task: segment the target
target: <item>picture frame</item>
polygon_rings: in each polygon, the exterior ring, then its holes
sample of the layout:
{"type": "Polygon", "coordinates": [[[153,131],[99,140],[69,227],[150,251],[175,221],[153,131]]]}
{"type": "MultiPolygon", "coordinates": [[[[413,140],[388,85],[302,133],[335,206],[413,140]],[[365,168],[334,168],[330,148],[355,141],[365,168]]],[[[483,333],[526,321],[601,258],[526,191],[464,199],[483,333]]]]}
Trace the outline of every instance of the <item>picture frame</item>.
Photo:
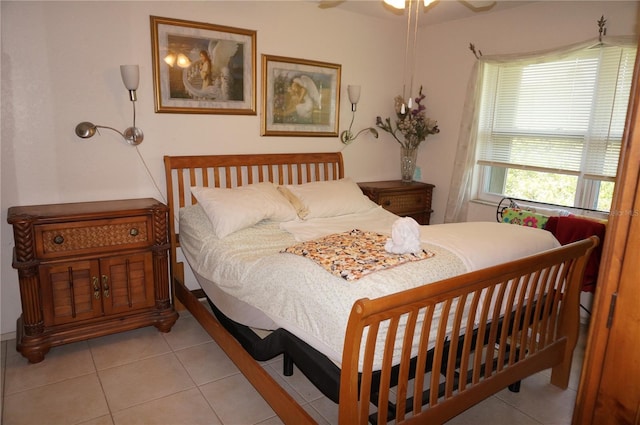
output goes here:
{"type": "Polygon", "coordinates": [[[261,135],[266,136],[295,136],[338,137],[341,73],[341,65],[318,61],[262,54],[262,61],[262,110],[261,135]]]}
{"type": "Polygon", "coordinates": [[[150,16],[155,107],[155,112],[166,113],[256,115],[256,31],[219,25],[154,16],[150,16]]]}

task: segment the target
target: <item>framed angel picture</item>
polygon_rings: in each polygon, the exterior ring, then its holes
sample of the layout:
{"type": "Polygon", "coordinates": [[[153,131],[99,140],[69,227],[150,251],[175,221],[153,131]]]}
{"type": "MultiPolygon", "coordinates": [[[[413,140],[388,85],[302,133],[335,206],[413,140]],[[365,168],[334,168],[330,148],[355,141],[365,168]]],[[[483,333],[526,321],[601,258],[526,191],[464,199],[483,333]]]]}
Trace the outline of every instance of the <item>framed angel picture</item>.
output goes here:
{"type": "Polygon", "coordinates": [[[256,115],[256,31],[197,22],[150,16],[155,104],[155,111],[170,113],[234,114],[256,115]]]}
{"type": "Polygon", "coordinates": [[[263,102],[261,134],[265,136],[309,136],[330,137],[338,135],[339,100],[341,71],[341,65],[316,61],[267,55],[262,55],[262,73],[263,102]]]}

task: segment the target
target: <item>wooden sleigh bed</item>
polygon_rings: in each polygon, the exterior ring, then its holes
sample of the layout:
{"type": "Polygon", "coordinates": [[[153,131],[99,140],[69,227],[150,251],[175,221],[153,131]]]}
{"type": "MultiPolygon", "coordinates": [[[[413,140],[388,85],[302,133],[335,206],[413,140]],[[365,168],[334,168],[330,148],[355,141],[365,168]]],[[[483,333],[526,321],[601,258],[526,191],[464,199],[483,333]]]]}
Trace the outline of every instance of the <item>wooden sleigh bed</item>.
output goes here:
{"type": "Polygon", "coordinates": [[[286,424],[316,423],[309,414],[266,372],[259,361],[284,353],[286,375],[295,363],[324,394],[339,404],[339,423],[345,424],[386,423],[443,423],[487,397],[541,370],[552,368],[551,383],[563,389],[568,385],[572,356],[579,330],[579,296],[582,277],[589,254],[598,243],[598,237],[594,237],[506,263],[474,271],[375,299],[361,299],[352,306],[345,333],[340,367],[287,331],[276,329],[265,349],[246,326],[229,319],[213,306],[214,314],[201,301],[207,295],[201,290],[191,290],[185,284],[183,263],[179,261],[180,238],[176,229],[180,210],[197,202],[189,190],[193,186],[232,188],[268,181],[279,185],[338,180],[345,177],[341,153],[186,156],[164,156],[170,214],[171,270],[174,300],[187,308],[286,424]]]}

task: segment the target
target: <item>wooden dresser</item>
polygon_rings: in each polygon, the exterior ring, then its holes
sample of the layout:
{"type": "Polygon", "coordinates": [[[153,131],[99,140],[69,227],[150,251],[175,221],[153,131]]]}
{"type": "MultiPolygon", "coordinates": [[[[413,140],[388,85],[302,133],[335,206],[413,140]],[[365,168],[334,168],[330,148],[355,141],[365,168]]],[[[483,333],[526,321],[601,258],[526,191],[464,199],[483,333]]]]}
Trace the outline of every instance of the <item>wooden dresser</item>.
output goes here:
{"type": "Polygon", "coordinates": [[[154,199],[133,199],[127,200],[12,207],[8,211],[8,222],[13,226],[15,243],[13,265],[18,270],[22,309],[22,314],[17,323],[17,350],[32,363],[41,362],[51,347],[132,329],[153,325],[163,332],[169,332],[178,317],[171,303],[168,276],[168,207],[154,199]]]}
{"type": "Polygon", "coordinates": [[[429,225],[431,212],[432,192],[435,186],[431,184],[419,182],[403,182],[399,180],[391,181],[362,182],[358,184],[365,195],[384,208],[400,216],[409,216],[413,218],[420,224],[429,225]]]}

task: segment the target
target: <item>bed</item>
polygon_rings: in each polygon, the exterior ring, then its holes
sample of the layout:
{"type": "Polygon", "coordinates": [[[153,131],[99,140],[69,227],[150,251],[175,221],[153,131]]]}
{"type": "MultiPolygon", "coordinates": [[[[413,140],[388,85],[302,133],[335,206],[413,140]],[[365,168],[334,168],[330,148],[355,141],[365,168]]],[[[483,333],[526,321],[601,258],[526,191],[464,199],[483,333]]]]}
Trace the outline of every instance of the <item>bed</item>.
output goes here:
{"type": "MultiPolygon", "coordinates": [[[[300,212],[310,205],[305,189],[328,190],[334,200],[351,190],[340,153],[172,156],[164,157],[170,218],[171,270],[174,300],[188,309],[229,356],[285,423],[314,423],[313,419],[258,363],[283,353],[285,374],[290,374],[294,363],[326,396],[339,403],[339,420],[342,424],[428,421],[442,423],[490,395],[540,370],[552,368],[551,383],[566,389],[579,326],[579,292],[586,261],[599,239],[593,237],[560,247],[557,241],[541,230],[494,223],[471,238],[473,224],[421,226],[420,237],[431,256],[348,280],[344,275],[332,275],[307,258],[284,252],[283,247],[317,241],[323,233],[339,234],[356,225],[373,237],[385,236],[385,230],[399,219],[352,194],[353,217],[310,216],[300,221],[300,212]],[[288,212],[276,220],[253,217],[255,224],[216,223],[208,209],[213,205],[229,207],[226,216],[239,220],[246,214],[234,214],[248,195],[241,191],[263,186],[271,194],[275,185],[293,190],[286,194],[298,217],[291,221],[288,212]],[[178,261],[179,247],[203,289],[191,290],[184,283],[184,262],[178,261]],[[495,237],[496,230],[514,232],[500,240],[500,249],[486,255],[486,241],[495,237]],[[236,251],[225,251],[241,238],[266,242],[236,251]],[[252,298],[245,279],[269,289],[252,298]],[[293,264],[293,269],[268,271],[278,263],[293,264]],[[313,293],[318,303],[302,300],[305,291],[313,293]],[[212,199],[206,199],[207,188],[220,188],[212,199]],[[251,264],[246,270],[235,267],[248,259],[251,264]],[[256,332],[256,328],[271,330],[266,336],[256,332]],[[364,282],[376,290],[360,290],[364,282]],[[322,230],[307,224],[320,221],[322,230]],[[216,237],[206,237],[207,225],[216,237]],[[201,301],[204,297],[211,301],[208,309],[201,301]],[[275,289],[281,281],[288,281],[282,289],[275,289]],[[314,284],[328,290],[309,289],[314,284]]],[[[331,210],[331,200],[311,207],[312,215],[319,209],[331,210]]],[[[271,202],[261,191],[258,211],[271,202]]]]}

